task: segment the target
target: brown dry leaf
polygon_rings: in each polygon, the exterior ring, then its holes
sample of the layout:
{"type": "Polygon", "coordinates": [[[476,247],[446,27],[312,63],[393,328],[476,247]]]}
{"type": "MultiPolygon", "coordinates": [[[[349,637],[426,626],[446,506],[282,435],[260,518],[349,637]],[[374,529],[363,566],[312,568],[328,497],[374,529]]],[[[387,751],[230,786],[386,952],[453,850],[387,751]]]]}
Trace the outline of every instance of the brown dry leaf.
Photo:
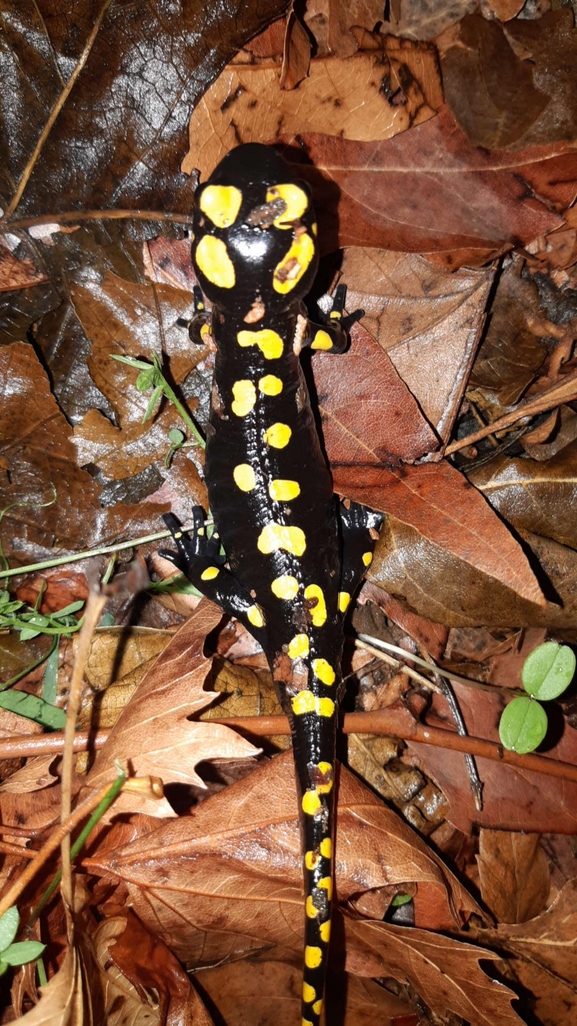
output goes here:
{"type": "MultiPolygon", "coordinates": [[[[480,565],[476,567],[455,550],[443,547],[432,539],[430,529],[401,522],[394,510],[383,529],[369,578],[382,586],[385,590],[408,603],[409,608],[434,621],[453,627],[480,626],[511,627],[521,624],[525,626],[546,626],[567,629],[573,628],[577,614],[577,552],[548,539],[543,539],[536,535],[522,534],[534,555],[545,577],[550,598],[546,605],[528,602],[494,574],[489,575],[480,565]]],[[[470,519],[465,519],[465,530],[471,527],[470,519]]],[[[491,539],[491,528],[488,527],[488,544],[491,539]]],[[[495,550],[495,563],[499,559],[495,550]]]]}
{"type": "Polygon", "coordinates": [[[0,785],[0,793],[20,794],[25,793],[35,793],[42,789],[53,785],[60,778],[50,770],[57,757],[54,753],[48,755],[28,758],[21,768],[6,778],[0,785]]]}
{"type": "Polygon", "coordinates": [[[442,101],[442,92],[434,49],[415,45],[409,48],[392,37],[383,41],[384,53],[360,53],[345,60],[333,59],[313,60],[307,77],[296,91],[280,91],[278,69],[268,67],[230,67],[223,72],[195,109],[190,122],[190,149],[181,166],[186,174],[197,168],[204,181],[227,151],[242,142],[269,142],[281,137],[300,133],[305,125],[308,131],[332,133],[349,140],[386,139],[434,116],[442,101]],[[398,85],[396,75],[400,61],[412,85],[404,104],[396,105],[388,101],[387,90],[394,92],[398,85]]]}
{"type": "Polygon", "coordinates": [[[311,39],[302,22],[295,12],[293,3],[291,3],[287,14],[283,53],[283,63],[279,83],[281,89],[291,90],[297,87],[300,82],[308,76],[310,70],[311,52],[311,39]]]}
{"type": "Polygon", "coordinates": [[[339,246],[367,246],[436,255],[453,270],[465,263],[476,267],[511,249],[513,245],[524,245],[564,224],[560,214],[572,203],[577,192],[577,156],[574,148],[562,143],[530,147],[514,153],[503,150],[488,151],[471,145],[445,105],[434,119],[393,137],[375,142],[353,141],[321,134],[298,132],[299,148],[288,151],[295,171],[317,187],[314,196],[319,222],[319,237],[326,252],[339,246]],[[339,224],[335,224],[336,196],[339,192],[339,224]]]}
{"type": "Polygon", "coordinates": [[[500,21],[506,21],[516,16],[524,6],[525,0],[488,0],[488,5],[500,21]]]}
{"type": "Polygon", "coordinates": [[[111,358],[113,354],[152,361],[152,354],[163,352],[170,362],[170,374],[175,382],[183,381],[207,354],[204,348],[187,345],[185,331],[175,322],[190,313],[190,294],[162,285],[137,285],[109,274],[102,282],[92,281],[86,286],[73,286],[71,291],[76,313],[93,348],[88,367],[93,380],[115,409],[115,423],[95,409],[86,415],[74,434],[80,465],[96,464],[108,479],[124,479],[146,470],[154,460],[164,458],[169,448],[168,433],[171,428],[182,428],[182,419],[171,403],[162,404],[154,417],[142,423],[151,392],[139,392],[136,387],[137,371],[111,358]]]}
{"type": "Polygon", "coordinates": [[[431,1009],[441,1015],[451,1012],[462,1017],[473,1026],[522,1026],[522,1021],[512,1009],[511,1002],[516,996],[513,992],[484,973],[478,964],[482,960],[496,961],[498,957],[493,951],[438,934],[380,922],[360,921],[344,919],[347,948],[346,966],[349,972],[372,977],[391,976],[404,983],[409,983],[431,1009]]]}
{"type": "Polygon", "coordinates": [[[379,341],[429,421],[444,441],[448,440],[462,397],[483,325],[487,300],[494,277],[494,268],[478,269],[462,268],[452,274],[419,255],[350,247],[345,250],[342,268],[343,280],[348,284],[347,303],[350,311],[358,307],[366,310],[362,325],[379,341]]]}
{"type": "Polygon", "coordinates": [[[550,877],[548,861],[540,846],[540,833],[522,833],[481,829],[479,835],[479,852],[477,856],[482,900],[500,923],[521,923],[533,918],[545,909],[550,889],[550,877]]]}
{"type": "Polygon", "coordinates": [[[37,269],[28,257],[18,257],[11,249],[4,238],[0,238],[0,292],[27,288],[40,283],[46,281],[46,275],[37,269]]]}
{"type": "Polygon", "coordinates": [[[379,606],[388,618],[394,621],[408,636],[412,638],[435,660],[440,659],[445,651],[449,629],[445,626],[413,613],[381,588],[371,584],[365,580],[357,600],[361,604],[367,600],[379,606]]]}
{"type": "MultiPolygon", "coordinates": [[[[494,149],[525,145],[529,142],[549,142],[555,140],[556,136],[534,138],[531,129],[551,102],[550,96],[535,86],[533,75],[533,63],[517,57],[509,43],[504,29],[496,20],[490,21],[477,14],[471,14],[461,20],[457,45],[448,49],[441,59],[445,97],[459,124],[473,145],[494,149]]],[[[540,21],[534,24],[538,32],[540,21]]]]}
{"type": "Polygon", "coordinates": [[[572,442],[545,463],[525,457],[512,458],[500,455],[470,473],[469,478],[497,511],[518,530],[534,533],[553,539],[563,545],[577,549],[577,442],[572,442]]]}
{"type": "Polygon", "coordinates": [[[73,946],[69,946],[61,966],[45,986],[40,987],[40,999],[34,1008],[25,1014],[13,1020],[14,1026],[64,1026],[83,1026],[90,1018],[91,1012],[83,985],[84,970],[80,954],[73,946]]]}
{"type": "MultiPolygon", "coordinates": [[[[214,758],[240,758],[254,756],[259,751],[230,729],[221,725],[188,720],[189,716],[210,704],[216,696],[215,692],[205,691],[203,687],[210,668],[210,661],[202,655],[206,634],[213,629],[222,617],[221,609],[204,600],[180,629],[142,680],[133,698],[112,730],[106,743],[97,756],[87,782],[92,789],[103,786],[115,761],[125,763],[128,759],[135,775],[161,777],[165,783],[174,782],[203,786],[202,780],[195,771],[195,765],[204,760],[214,758]]],[[[158,817],[176,815],[166,801],[155,801],[123,793],[114,805],[115,815],[119,810],[142,811],[158,817]]]]}
{"type": "Polygon", "coordinates": [[[392,4],[387,8],[389,19],[382,22],[381,31],[413,39],[430,39],[437,36],[463,17],[478,7],[477,0],[447,0],[443,5],[429,0],[411,0],[410,4],[398,3],[392,4]]]}
{"type": "MultiPolygon", "coordinates": [[[[197,972],[194,977],[209,997],[227,1026],[247,1026],[247,1008],[251,1009],[251,1023],[267,1024],[273,1023],[277,1026],[294,1026],[300,1019],[302,975],[300,970],[283,961],[252,962],[248,972],[245,962],[228,963],[197,972]]],[[[326,1022],[349,1026],[413,1026],[405,1017],[410,1010],[408,1005],[371,980],[350,975],[344,976],[331,973],[329,969],[325,1000],[326,1022]]]]}
{"type": "Polygon", "coordinates": [[[575,942],[577,935],[577,879],[573,878],[566,884],[548,910],[529,922],[517,925],[501,924],[496,931],[488,931],[489,942],[498,944],[509,954],[508,963],[523,986],[535,996],[535,1011],[544,1026],[557,1026],[561,1023],[570,1023],[577,1008],[577,997],[575,987],[577,976],[576,947],[575,942]]]}
{"type": "MultiPolygon", "coordinates": [[[[93,857],[84,864],[92,870],[113,874],[128,885],[131,906],[148,928],[159,934],[182,961],[196,967],[281,946],[284,951],[300,952],[302,940],[302,872],[292,752],[287,752],[255,770],[252,774],[201,803],[192,816],[165,822],[154,832],[124,848],[93,857]]],[[[446,928],[455,928],[472,912],[481,911],[459,882],[411,828],[343,767],[340,774],[336,874],[339,901],[343,903],[369,889],[418,881],[417,907],[426,920],[432,917],[446,928]]]]}
{"type": "Polygon", "coordinates": [[[76,453],[70,438],[71,430],[51,393],[48,378],[31,345],[16,343],[0,348],[0,382],[2,386],[3,402],[0,409],[0,436],[2,440],[0,456],[0,509],[14,503],[46,503],[57,498],[48,510],[37,506],[16,506],[8,510],[2,521],[3,552],[11,564],[17,565],[29,562],[30,546],[41,546],[56,555],[114,541],[121,537],[149,533],[162,511],[166,510],[166,504],[142,503],[133,506],[120,503],[104,509],[100,503],[101,486],[91,475],[78,467],[76,453]]]}
{"type": "Polygon", "coordinates": [[[467,394],[486,411],[488,420],[493,421],[506,412],[510,406],[518,401],[529,384],[534,380],[547,352],[545,343],[537,337],[533,319],[543,315],[537,287],[530,277],[521,275],[522,263],[521,259],[514,259],[505,269],[499,279],[496,292],[491,304],[489,324],[469,379],[467,394]]]}

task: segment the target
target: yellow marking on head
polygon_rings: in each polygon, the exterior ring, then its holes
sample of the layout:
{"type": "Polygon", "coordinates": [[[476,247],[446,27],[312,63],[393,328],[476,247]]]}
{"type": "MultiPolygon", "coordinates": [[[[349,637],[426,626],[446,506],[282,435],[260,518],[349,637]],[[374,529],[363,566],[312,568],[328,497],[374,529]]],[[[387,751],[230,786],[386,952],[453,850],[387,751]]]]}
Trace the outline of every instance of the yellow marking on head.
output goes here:
{"type": "Polygon", "coordinates": [[[265,618],[262,610],[260,606],[256,604],[249,607],[246,614],[249,621],[254,627],[260,628],[265,625],[265,618]]]}
{"type": "Polygon", "coordinates": [[[282,449],[287,445],[291,437],[292,431],[290,427],[283,423],[277,422],[270,426],[264,433],[264,439],[265,443],[274,448],[282,449]]]}
{"type": "Polygon", "coordinates": [[[307,634],[297,634],[290,642],[287,649],[289,657],[292,659],[303,658],[309,654],[309,639],[307,634]]]}
{"type": "Polygon", "coordinates": [[[369,551],[362,554],[362,561],[366,568],[372,563],[373,557],[373,553],[369,551]]]}
{"type": "Polygon", "coordinates": [[[211,566],[204,570],[201,575],[201,580],[206,581],[212,580],[217,577],[220,572],[218,567],[211,566]]]}
{"type": "Polygon", "coordinates": [[[332,859],[332,842],[330,838],[324,838],[321,842],[319,847],[320,849],[320,854],[324,857],[328,859],[332,859]]]}
{"type": "Polygon", "coordinates": [[[242,201],[242,192],[234,186],[208,185],[202,192],[199,205],[201,209],[218,228],[228,228],[236,220],[242,201]]]}
{"type": "Polygon", "coordinates": [[[341,613],[345,613],[350,603],[351,597],[350,593],[346,592],[339,592],[338,599],[338,606],[341,613]]]}
{"type": "Polygon", "coordinates": [[[328,899],[331,900],[332,898],[332,890],[333,886],[331,877],[326,877],[321,879],[318,883],[318,887],[326,890],[328,899]]]}
{"type": "Polygon", "coordinates": [[[271,589],[273,593],[277,598],[285,600],[291,600],[295,598],[299,589],[299,584],[296,578],[290,575],[281,575],[272,581],[271,585],[271,589]]]}
{"type": "Polygon", "coordinates": [[[296,238],[286,254],[276,267],[273,276],[273,287],[275,291],[283,295],[290,292],[307,271],[315,255],[315,245],[313,239],[306,232],[296,238]]]}
{"type": "Polygon", "coordinates": [[[236,278],[234,266],[229,256],[224,241],[209,235],[204,235],[199,242],[194,255],[194,259],[199,269],[209,282],[220,288],[230,289],[236,285],[236,278]]]}
{"type": "Polygon", "coordinates": [[[256,487],[256,479],[254,470],[250,465],[245,463],[246,464],[240,464],[234,467],[233,476],[235,483],[240,490],[244,492],[250,492],[256,487]]]}
{"type": "Polygon", "coordinates": [[[296,481],[284,479],[274,479],[269,484],[268,489],[270,497],[274,500],[279,502],[290,501],[296,498],[301,493],[300,485],[296,481]]]}
{"type": "Polygon", "coordinates": [[[320,1015],[322,1011],[323,1003],[322,999],[320,999],[314,1003],[312,1007],[313,1007],[313,1010],[317,1016],[321,1016],[320,1015]]]}
{"type": "Polygon", "coordinates": [[[321,807],[321,803],[317,789],[307,790],[303,796],[302,801],[302,809],[306,815],[314,815],[321,807]]]}
{"type": "Polygon", "coordinates": [[[321,682],[328,686],[332,685],[335,682],[336,674],[332,666],[323,658],[312,660],[312,668],[315,675],[321,682]]]}
{"type": "MultiPolygon", "coordinates": [[[[315,919],[318,915],[318,911],[314,905],[312,897],[309,894],[306,899],[305,906],[305,910],[307,917],[315,919]]],[[[308,999],[313,1001],[313,998],[308,999]]]]}
{"type": "Polygon", "coordinates": [[[234,399],[231,405],[232,412],[237,416],[244,417],[248,415],[252,410],[256,402],[256,390],[253,382],[249,380],[239,380],[233,384],[232,390],[234,399]]]}
{"type": "Polygon", "coordinates": [[[316,711],[318,715],[325,717],[333,717],[335,710],[335,703],[331,699],[325,698],[321,698],[316,701],[316,711]]]}
{"type": "Polygon", "coordinates": [[[325,943],[329,943],[331,928],[331,924],[330,919],[319,925],[319,932],[321,940],[325,943]]]}
{"type": "Polygon", "coordinates": [[[304,591],[304,595],[306,600],[314,601],[315,604],[308,609],[308,613],[315,627],[319,627],[323,626],[327,619],[327,612],[325,599],[321,587],[315,584],[311,584],[306,587],[304,591]]]}
{"type": "Polygon", "coordinates": [[[307,690],[304,690],[299,692],[296,696],[291,699],[291,705],[295,715],[302,715],[308,713],[314,712],[316,707],[316,699],[312,692],[307,690]]]}
{"type": "Polygon", "coordinates": [[[248,347],[256,344],[266,359],[277,359],[281,357],[283,352],[283,341],[280,335],[276,332],[270,329],[264,329],[257,331],[241,330],[237,335],[237,341],[241,347],[248,347]]]}
{"type": "Polygon", "coordinates": [[[306,851],[304,860],[306,868],[310,871],[314,870],[317,865],[319,861],[319,856],[316,852],[312,851],[306,851]]]}
{"type": "Polygon", "coordinates": [[[272,221],[275,227],[283,229],[288,229],[292,228],[291,222],[299,219],[309,206],[309,200],[307,195],[303,190],[293,183],[287,183],[274,186],[267,190],[266,197],[266,203],[271,202],[278,198],[282,199],[286,205],[285,211],[272,221]]]}
{"type": "Polygon", "coordinates": [[[322,951],[320,947],[306,945],[305,950],[305,964],[308,968],[313,969],[317,968],[321,965],[322,959],[322,951]]]}
{"type": "Polygon", "coordinates": [[[302,995],[303,999],[306,1003],[310,1003],[316,1000],[316,992],[315,988],[308,983],[303,981],[302,995]]]}
{"type": "Polygon", "coordinates": [[[329,350],[333,348],[333,342],[328,333],[322,329],[317,331],[311,345],[311,349],[316,350],[329,350]]]}
{"type": "Polygon", "coordinates": [[[306,548],[306,538],[302,529],[294,526],[287,526],[272,522],[262,529],[257,541],[257,548],[265,555],[282,549],[298,557],[302,556],[306,548]]]}
{"type": "Polygon", "coordinates": [[[259,390],[264,394],[270,396],[275,396],[281,393],[283,388],[283,383],[281,379],[275,375],[269,374],[260,378],[258,384],[259,390]]]}

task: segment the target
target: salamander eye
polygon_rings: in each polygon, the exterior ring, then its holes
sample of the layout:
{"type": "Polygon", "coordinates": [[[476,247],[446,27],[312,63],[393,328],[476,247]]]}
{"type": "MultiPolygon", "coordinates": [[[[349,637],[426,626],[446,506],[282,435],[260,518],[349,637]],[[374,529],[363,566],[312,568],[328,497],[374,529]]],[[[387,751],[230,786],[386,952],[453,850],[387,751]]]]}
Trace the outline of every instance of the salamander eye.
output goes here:
{"type": "Polygon", "coordinates": [[[210,219],[216,227],[224,229],[233,224],[237,218],[242,202],[242,192],[234,186],[207,185],[202,192],[199,202],[199,207],[210,219]]]}
{"type": "Polygon", "coordinates": [[[279,198],[283,200],[286,206],[282,213],[272,221],[274,226],[281,229],[291,229],[294,222],[300,219],[309,206],[309,199],[305,191],[293,183],[285,183],[270,187],[266,194],[266,202],[270,203],[279,198]]]}

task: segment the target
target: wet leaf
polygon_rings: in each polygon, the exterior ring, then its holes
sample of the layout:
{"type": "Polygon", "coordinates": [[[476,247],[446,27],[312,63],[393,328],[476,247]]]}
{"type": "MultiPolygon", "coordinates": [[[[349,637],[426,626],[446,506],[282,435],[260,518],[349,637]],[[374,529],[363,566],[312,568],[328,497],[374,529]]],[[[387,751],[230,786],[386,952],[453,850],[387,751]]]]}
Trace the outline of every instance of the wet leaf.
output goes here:
{"type": "Polygon", "coordinates": [[[532,697],[543,701],[555,699],[566,690],[574,676],[576,664],[576,658],[572,649],[565,645],[561,645],[556,642],[547,642],[537,647],[527,658],[522,669],[522,682],[525,689],[532,697]]]}
{"type": "Polygon", "coordinates": [[[505,748],[521,754],[534,751],[542,742],[547,732],[548,723],[546,712],[540,704],[529,698],[519,697],[513,699],[507,706],[502,715],[499,726],[499,733],[501,741],[505,748]]]}
{"type": "Polygon", "coordinates": [[[477,860],[480,877],[481,893],[483,901],[501,923],[518,923],[527,921],[542,912],[546,904],[550,888],[550,877],[548,861],[540,845],[540,835],[536,833],[521,833],[481,829],[479,835],[479,853],[477,860]]]}

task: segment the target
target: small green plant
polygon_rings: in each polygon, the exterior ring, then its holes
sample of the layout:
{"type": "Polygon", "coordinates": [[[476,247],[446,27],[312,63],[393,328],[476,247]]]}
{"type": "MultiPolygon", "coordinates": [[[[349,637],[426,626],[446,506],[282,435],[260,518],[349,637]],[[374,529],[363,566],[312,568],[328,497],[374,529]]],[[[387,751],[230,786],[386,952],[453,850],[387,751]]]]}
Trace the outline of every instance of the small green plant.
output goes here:
{"type": "Polygon", "coordinates": [[[500,739],[504,747],[520,754],[524,754],[535,750],[545,737],[548,725],[547,714],[539,701],[549,701],[556,698],[566,690],[573,678],[576,666],[576,658],[572,649],[567,646],[551,641],[538,646],[527,658],[523,666],[521,677],[523,686],[530,697],[515,697],[506,707],[501,717],[499,728],[500,739]]]}
{"type": "Polygon", "coordinates": [[[18,930],[20,918],[17,906],[12,906],[0,918],[0,976],[4,975],[9,967],[17,967],[39,958],[47,945],[37,941],[13,942],[18,930]]]}
{"type": "Polygon", "coordinates": [[[144,423],[153,415],[159,401],[163,396],[172,403],[196,441],[192,443],[188,443],[177,437],[178,429],[168,434],[171,446],[167,459],[171,457],[173,452],[185,445],[196,444],[204,448],[206,443],[199,430],[163,373],[160,358],[157,353],[153,353],[153,363],[130,357],[126,357],[116,354],[111,354],[113,359],[139,371],[136,381],[136,389],[142,393],[153,390],[141,423],[144,423]]]}

